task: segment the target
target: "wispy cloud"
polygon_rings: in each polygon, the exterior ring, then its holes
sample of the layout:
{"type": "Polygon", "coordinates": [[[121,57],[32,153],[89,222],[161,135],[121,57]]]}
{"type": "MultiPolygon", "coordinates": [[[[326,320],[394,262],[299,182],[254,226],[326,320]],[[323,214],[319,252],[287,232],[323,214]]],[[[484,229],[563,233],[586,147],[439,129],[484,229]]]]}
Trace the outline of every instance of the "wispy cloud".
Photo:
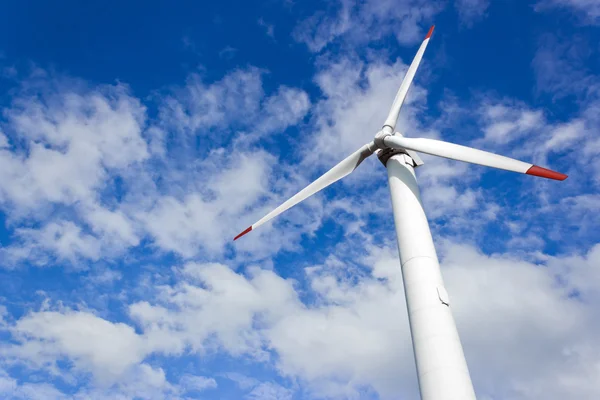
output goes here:
{"type": "Polygon", "coordinates": [[[458,13],[461,22],[467,26],[471,26],[475,23],[485,18],[486,12],[489,6],[489,0],[460,0],[455,2],[455,8],[458,13]]]}
{"type": "Polygon", "coordinates": [[[593,45],[580,36],[571,37],[567,39],[558,37],[552,34],[545,34],[540,40],[537,51],[532,63],[535,72],[537,92],[550,94],[555,100],[568,96],[573,96],[582,101],[598,97],[600,93],[600,82],[597,75],[586,68],[587,62],[594,57],[593,45]]]}
{"type": "Polygon", "coordinates": [[[263,18],[259,18],[258,22],[257,22],[259,26],[263,27],[267,36],[273,39],[275,39],[275,28],[274,24],[267,23],[263,18]]]}
{"type": "Polygon", "coordinates": [[[331,12],[318,11],[295,27],[294,38],[298,41],[306,44],[310,51],[319,52],[331,43],[341,38],[352,45],[363,44],[375,41],[387,34],[393,32],[399,43],[407,45],[416,43],[425,36],[422,25],[429,24],[433,16],[442,10],[443,6],[420,0],[411,0],[393,1],[389,0],[358,2],[351,0],[340,0],[329,6],[335,11],[331,12]]]}
{"type": "Polygon", "coordinates": [[[592,24],[597,24],[600,20],[600,4],[594,0],[542,0],[537,3],[536,8],[537,10],[542,11],[550,9],[560,9],[572,11],[578,16],[582,17],[582,21],[592,24]]]}

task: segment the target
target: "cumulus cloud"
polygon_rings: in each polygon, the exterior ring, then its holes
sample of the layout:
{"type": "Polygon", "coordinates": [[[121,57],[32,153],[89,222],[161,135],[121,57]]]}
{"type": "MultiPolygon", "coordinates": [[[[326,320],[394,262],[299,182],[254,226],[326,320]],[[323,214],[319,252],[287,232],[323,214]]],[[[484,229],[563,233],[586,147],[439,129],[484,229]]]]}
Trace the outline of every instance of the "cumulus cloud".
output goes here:
{"type": "Polygon", "coordinates": [[[130,326],[119,323],[115,324],[89,313],[67,310],[63,312],[51,311],[43,311],[30,314],[20,319],[12,329],[13,336],[18,339],[21,345],[8,347],[7,354],[16,359],[25,359],[39,367],[47,366],[52,367],[55,362],[63,357],[68,357],[75,365],[77,369],[90,372],[102,382],[114,382],[116,378],[124,375],[131,366],[140,362],[145,356],[144,346],[140,338],[130,326]]]}
{"type": "Polygon", "coordinates": [[[19,145],[14,151],[4,150],[0,151],[1,175],[0,200],[25,210],[40,207],[47,203],[56,203],[68,205],[78,202],[93,204],[97,198],[96,192],[106,184],[109,172],[114,173],[148,157],[146,144],[141,135],[145,119],[145,109],[138,100],[129,95],[126,87],[118,85],[90,89],[66,86],[37,96],[26,90],[14,100],[12,107],[4,110],[6,121],[5,130],[19,145]]]}
{"type": "Polygon", "coordinates": [[[241,227],[234,223],[246,207],[264,198],[266,185],[272,182],[271,165],[275,160],[270,154],[252,149],[252,143],[265,134],[280,132],[300,122],[307,113],[310,102],[307,94],[300,89],[282,86],[266,97],[262,85],[262,70],[250,67],[246,70],[236,70],[214,83],[206,85],[198,75],[191,75],[185,86],[173,88],[159,103],[159,118],[149,123],[145,106],[122,84],[92,87],[82,82],[46,75],[26,81],[9,107],[5,108],[0,156],[0,203],[11,211],[9,221],[20,226],[14,230],[14,241],[0,250],[5,266],[14,266],[27,260],[44,266],[55,260],[75,265],[82,261],[98,261],[102,257],[116,257],[148,238],[161,250],[190,257],[204,251],[219,253],[224,249],[225,239],[233,236],[241,227]],[[203,136],[212,129],[227,129],[235,126],[245,131],[236,147],[235,155],[215,142],[200,163],[193,138],[203,136]],[[165,132],[171,132],[172,138],[167,146],[165,132]]]}
{"type": "Polygon", "coordinates": [[[120,248],[122,240],[134,245],[138,240],[127,218],[101,203],[102,193],[110,187],[112,178],[122,173],[134,164],[144,162],[149,156],[146,143],[142,135],[145,124],[145,108],[122,84],[92,88],[80,82],[57,78],[50,82],[34,77],[32,82],[26,83],[8,108],[4,109],[4,129],[13,146],[0,150],[0,201],[5,208],[10,210],[10,219],[13,223],[42,219],[42,228],[21,227],[15,231],[21,242],[10,247],[5,253],[10,260],[18,260],[28,257],[33,261],[44,263],[48,252],[58,255],[59,259],[74,261],[80,257],[98,260],[101,248],[105,248],[116,242],[120,248]],[[50,217],[57,208],[83,210],[89,230],[68,219],[50,217]]]}
{"type": "Polygon", "coordinates": [[[17,245],[10,246],[4,249],[3,255],[12,263],[25,260],[42,265],[48,262],[50,255],[54,256],[57,260],[75,262],[81,257],[92,260],[98,260],[101,253],[101,246],[99,241],[96,237],[83,233],[81,228],[71,221],[48,222],[42,229],[20,228],[16,229],[16,235],[22,241],[17,245]]]}
{"type": "Polygon", "coordinates": [[[49,384],[43,383],[29,383],[19,384],[19,382],[4,371],[0,371],[0,394],[9,398],[19,400],[59,400],[69,398],[64,393],[49,384]]]}
{"type": "Polygon", "coordinates": [[[310,102],[307,94],[299,89],[282,86],[269,97],[265,97],[262,78],[265,71],[255,67],[251,67],[243,70],[239,69],[231,72],[218,81],[208,84],[204,82],[201,75],[193,74],[189,76],[185,85],[173,88],[171,93],[164,98],[160,107],[160,123],[164,129],[177,131],[193,135],[206,135],[212,133],[211,129],[218,128],[226,132],[232,129],[250,129],[255,132],[263,134],[282,131],[301,120],[307,112],[310,102]]]}
{"type": "Polygon", "coordinates": [[[185,86],[175,88],[173,94],[166,97],[160,109],[161,121],[169,126],[183,132],[195,133],[210,132],[201,128],[208,128],[225,124],[230,125],[237,121],[243,123],[246,118],[253,115],[258,111],[260,101],[264,93],[262,86],[261,74],[264,72],[257,68],[252,68],[248,70],[237,70],[227,75],[220,80],[211,84],[205,84],[199,75],[191,75],[188,79],[185,86]]]}
{"type": "MultiPolygon", "coordinates": [[[[417,395],[411,347],[401,277],[395,250],[368,245],[365,257],[351,261],[342,252],[331,257],[325,264],[307,267],[304,272],[316,297],[312,304],[303,304],[294,282],[282,278],[270,271],[255,269],[245,276],[219,264],[187,264],[179,270],[182,278],[177,284],[158,287],[154,301],[131,303],[130,314],[142,332],[122,323],[112,323],[89,313],[64,310],[34,312],[14,322],[8,329],[19,342],[3,349],[3,354],[29,362],[30,367],[57,366],[56,361],[64,357],[70,360],[76,373],[87,372],[105,382],[124,382],[132,376],[143,376],[145,391],[155,387],[172,390],[206,390],[217,385],[207,377],[184,377],[177,388],[167,381],[163,371],[149,367],[144,360],[150,354],[180,354],[185,351],[201,354],[222,350],[238,356],[245,355],[260,363],[269,362],[274,355],[278,371],[283,375],[302,380],[315,397],[358,397],[362,387],[373,387],[382,398],[417,395]]],[[[523,261],[507,254],[484,255],[473,247],[445,240],[440,248],[443,272],[474,379],[480,396],[559,399],[572,395],[590,398],[598,395],[594,377],[594,364],[600,355],[592,350],[598,346],[596,337],[598,289],[590,283],[598,279],[598,246],[586,253],[567,256],[537,256],[538,263],[523,261]]],[[[290,397],[292,392],[278,384],[260,383],[229,374],[247,389],[248,399],[260,396],[290,397]]],[[[10,379],[4,385],[13,388],[10,379]]]]}
{"type": "Polygon", "coordinates": [[[206,196],[192,191],[180,199],[170,196],[160,196],[152,207],[144,213],[138,211],[137,218],[142,221],[147,232],[155,239],[155,243],[162,249],[174,251],[188,257],[197,254],[199,247],[214,252],[222,251],[225,237],[232,236],[238,227],[232,226],[241,212],[250,204],[266,194],[269,181],[271,156],[264,153],[215,156],[214,175],[204,181],[205,188],[212,192],[212,196],[206,196]],[[230,168],[219,169],[219,163],[230,168]]]}

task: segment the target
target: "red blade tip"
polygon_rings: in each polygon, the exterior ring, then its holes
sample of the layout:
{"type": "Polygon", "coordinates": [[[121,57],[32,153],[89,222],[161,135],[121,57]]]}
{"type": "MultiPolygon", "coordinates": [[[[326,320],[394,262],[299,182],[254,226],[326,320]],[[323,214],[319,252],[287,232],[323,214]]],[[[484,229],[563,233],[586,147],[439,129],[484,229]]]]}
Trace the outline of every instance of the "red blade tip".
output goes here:
{"type": "Polygon", "coordinates": [[[430,38],[433,32],[435,25],[432,25],[429,30],[425,38],[426,39],[430,38]]]}
{"type": "Polygon", "coordinates": [[[533,166],[529,168],[526,172],[526,174],[542,177],[550,179],[562,181],[566,179],[567,175],[554,171],[548,169],[533,165],[533,166]]]}
{"type": "Polygon", "coordinates": [[[239,234],[234,238],[234,241],[246,234],[252,230],[252,226],[249,227],[245,230],[239,234]]]}

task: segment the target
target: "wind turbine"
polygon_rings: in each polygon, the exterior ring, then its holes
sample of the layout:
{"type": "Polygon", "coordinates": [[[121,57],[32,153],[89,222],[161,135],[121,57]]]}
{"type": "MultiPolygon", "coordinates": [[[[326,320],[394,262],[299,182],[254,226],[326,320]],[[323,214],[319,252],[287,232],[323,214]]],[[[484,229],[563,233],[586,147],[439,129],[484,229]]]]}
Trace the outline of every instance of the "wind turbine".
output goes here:
{"type": "Polygon", "coordinates": [[[420,392],[422,400],[459,400],[475,399],[475,394],[459,337],[451,311],[449,298],[443,282],[438,260],[428,223],[421,201],[414,169],[424,164],[416,152],[562,181],[567,175],[507,157],[472,148],[437,140],[422,138],[407,138],[398,132],[394,132],[400,110],[434,29],[433,25],[423,41],[401,84],[384,125],[371,142],[366,144],[302,190],[234,238],[236,240],[312,195],[353,172],[364,159],[376,153],[387,169],[399,253],[420,392]]]}

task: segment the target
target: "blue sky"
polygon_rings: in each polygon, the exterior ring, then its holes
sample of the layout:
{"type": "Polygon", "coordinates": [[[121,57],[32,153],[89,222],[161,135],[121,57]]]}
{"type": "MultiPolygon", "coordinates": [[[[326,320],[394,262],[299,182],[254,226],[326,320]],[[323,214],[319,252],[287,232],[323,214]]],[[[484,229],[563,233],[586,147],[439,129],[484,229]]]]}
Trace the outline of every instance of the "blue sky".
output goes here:
{"type": "Polygon", "coordinates": [[[406,69],[430,25],[437,25],[397,126],[406,136],[438,138],[511,156],[569,174],[567,181],[555,182],[425,156],[417,175],[476,391],[480,399],[598,399],[600,280],[600,140],[598,136],[600,101],[600,6],[593,0],[490,1],[346,0],[331,2],[102,2],[10,2],[0,7],[0,398],[18,399],[412,399],[418,392],[385,170],[373,156],[352,175],[233,244],[231,238],[369,140],[381,126],[406,69]]]}

